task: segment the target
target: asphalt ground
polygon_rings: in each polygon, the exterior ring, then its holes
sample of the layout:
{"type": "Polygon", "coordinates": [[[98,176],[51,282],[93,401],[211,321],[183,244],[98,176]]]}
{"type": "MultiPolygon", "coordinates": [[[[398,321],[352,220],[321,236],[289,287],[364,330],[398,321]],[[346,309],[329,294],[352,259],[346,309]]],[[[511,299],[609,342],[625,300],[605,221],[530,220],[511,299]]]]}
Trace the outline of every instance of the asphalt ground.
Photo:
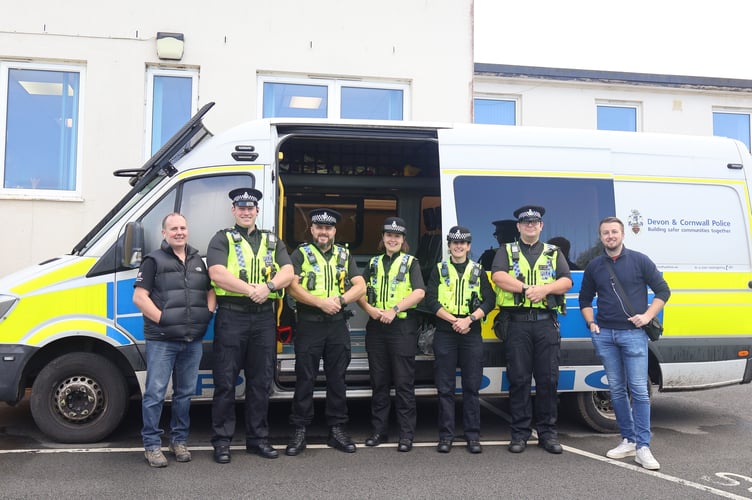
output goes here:
{"type": "MultiPolygon", "coordinates": [[[[194,455],[191,463],[176,463],[168,453],[169,467],[151,470],[144,460],[140,440],[140,406],[134,401],[123,423],[108,441],[89,445],[62,445],[49,442],[35,427],[26,400],[14,408],[0,403],[0,498],[261,498],[270,496],[288,498],[608,498],[752,498],[752,403],[748,386],[736,386],[708,391],[685,393],[655,393],[653,400],[653,452],[662,465],[661,471],[646,471],[630,458],[615,461],[604,457],[605,452],[619,442],[619,435],[595,433],[564,413],[559,420],[560,440],[565,450],[562,455],[550,455],[530,441],[526,451],[518,455],[506,451],[509,437],[507,401],[501,397],[482,401],[482,455],[470,455],[459,438],[450,454],[436,453],[436,400],[431,398],[418,400],[419,421],[415,447],[410,453],[397,453],[395,440],[373,449],[362,445],[369,432],[369,400],[351,401],[349,431],[359,446],[355,454],[346,454],[327,447],[323,402],[316,403],[316,418],[308,433],[309,448],[299,456],[269,460],[245,453],[242,431],[233,442],[231,464],[217,465],[211,458],[209,405],[193,406],[190,445],[194,455]]],[[[288,436],[289,403],[274,403],[270,411],[271,441],[282,452],[288,436]]],[[[396,423],[392,421],[391,436],[396,436],[396,423]]],[[[238,417],[242,424],[242,407],[238,406],[238,417]]]]}

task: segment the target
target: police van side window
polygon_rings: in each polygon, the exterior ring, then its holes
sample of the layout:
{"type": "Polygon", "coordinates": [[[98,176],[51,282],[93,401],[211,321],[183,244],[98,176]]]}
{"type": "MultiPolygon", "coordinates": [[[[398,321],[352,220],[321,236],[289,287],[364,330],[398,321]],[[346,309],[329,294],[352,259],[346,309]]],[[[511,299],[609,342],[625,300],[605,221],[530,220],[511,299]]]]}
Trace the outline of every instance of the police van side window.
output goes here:
{"type": "Polygon", "coordinates": [[[546,210],[541,240],[547,241],[555,237],[563,237],[570,242],[569,260],[582,270],[601,250],[598,235],[598,224],[601,219],[615,213],[613,181],[605,179],[569,178],[541,178],[501,176],[459,176],[454,179],[455,202],[458,223],[469,227],[473,234],[472,259],[477,261],[486,250],[498,248],[500,244],[494,234],[496,227],[492,222],[513,218],[513,211],[526,204],[542,205],[546,210]]]}
{"type": "Polygon", "coordinates": [[[179,203],[180,211],[187,219],[189,231],[189,244],[197,249],[205,257],[209,241],[218,230],[234,226],[234,219],[231,213],[231,202],[228,196],[229,191],[238,187],[255,187],[255,179],[250,175],[225,175],[199,178],[188,181],[183,186],[179,203]]]}

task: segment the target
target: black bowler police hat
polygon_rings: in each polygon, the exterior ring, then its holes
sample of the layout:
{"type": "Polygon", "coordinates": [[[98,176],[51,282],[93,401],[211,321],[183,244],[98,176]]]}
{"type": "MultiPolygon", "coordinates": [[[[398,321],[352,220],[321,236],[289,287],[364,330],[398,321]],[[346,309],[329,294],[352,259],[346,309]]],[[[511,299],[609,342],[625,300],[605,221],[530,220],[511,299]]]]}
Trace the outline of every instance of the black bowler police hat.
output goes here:
{"type": "Polygon", "coordinates": [[[545,213],[545,208],[541,206],[531,205],[526,205],[521,207],[514,211],[514,216],[517,218],[518,222],[529,221],[540,221],[545,213]]]}
{"type": "Polygon", "coordinates": [[[252,188],[236,188],[238,189],[231,190],[228,195],[234,206],[244,207],[251,206],[258,207],[258,201],[262,198],[262,194],[259,190],[252,188]]]}
{"type": "Polygon", "coordinates": [[[466,242],[470,243],[472,239],[471,233],[469,229],[463,226],[453,226],[449,231],[447,235],[447,242],[466,242]]]}
{"type": "Polygon", "coordinates": [[[392,233],[404,235],[406,234],[406,225],[405,221],[401,218],[397,217],[389,217],[384,220],[384,223],[382,233],[392,233]]]}
{"type": "Polygon", "coordinates": [[[310,214],[311,222],[314,224],[336,226],[336,225],[342,217],[340,213],[334,210],[327,208],[319,208],[317,209],[311,210],[310,214]]]}

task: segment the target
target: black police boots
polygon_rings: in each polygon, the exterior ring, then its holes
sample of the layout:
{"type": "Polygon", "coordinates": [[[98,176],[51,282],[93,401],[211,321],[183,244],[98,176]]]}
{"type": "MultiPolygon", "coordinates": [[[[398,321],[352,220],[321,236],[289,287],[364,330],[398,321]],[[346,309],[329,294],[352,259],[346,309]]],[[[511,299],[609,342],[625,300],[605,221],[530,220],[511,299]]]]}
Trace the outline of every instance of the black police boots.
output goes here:
{"type": "Polygon", "coordinates": [[[300,426],[295,428],[293,435],[291,436],[285,452],[289,456],[295,456],[302,452],[306,447],[306,431],[305,427],[300,426]]]}
{"type": "Polygon", "coordinates": [[[330,428],[329,436],[327,441],[327,445],[334,448],[347,453],[352,453],[356,452],[356,445],[352,440],[345,432],[343,426],[335,425],[330,428]]]}

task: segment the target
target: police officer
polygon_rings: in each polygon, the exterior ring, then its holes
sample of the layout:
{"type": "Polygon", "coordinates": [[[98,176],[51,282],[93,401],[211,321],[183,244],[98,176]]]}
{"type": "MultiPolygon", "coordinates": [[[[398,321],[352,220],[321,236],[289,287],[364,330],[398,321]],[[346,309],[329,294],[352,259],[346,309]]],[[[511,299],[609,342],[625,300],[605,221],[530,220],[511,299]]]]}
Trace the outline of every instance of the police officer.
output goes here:
{"type": "Polygon", "coordinates": [[[245,375],[245,408],[246,450],[266,458],[277,458],[278,452],[268,443],[268,405],[276,353],[276,329],[275,300],[282,297],[283,290],[293,279],[293,268],[284,243],[272,233],[258,229],[256,225],[262,193],[254,188],[238,188],[229,192],[235,224],[233,228],[220,230],[210,240],[207,255],[207,262],[217,297],[218,307],[214,328],[213,373],[215,387],[212,410],[214,461],[223,464],[230,462],[230,445],[235,429],[235,386],[241,367],[245,375]]]}
{"type": "Polygon", "coordinates": [[[455,427],[455,407],[456,367],[461,369],[463,425],[467,448],[470,453],[481,453],[480,434],[480,405],[479,392],[482,378],[483,362],[483,349],[480,321],[495,307],[495,297],[487,274],[479,264],[468,259],[472,238],[470,230],[462,226],[453,226],[446,237],[450,258],[439,263],[435,266],[429,279],[425,302],[428,309],[438,317],[433,343],[435,359],[435,382],[439,398],[438,415],[439,437],[438,452],[447,453],[451,451],[455,427]]]}
{"type": "Polygon", "coordinates": [[[356,452],[356,447],[351,438],[345,433],[344,425],[348,421],[345,376],[351,357],[351,348],[346,305],[358,300],[365,292],[365,285],[352,256],[346,247],[335,243],[336,225],[341,218],[340,214],[332,209],[322,208],[310,211],[312,242],[300,245],[291,255],[294,272],[299,278],[292,281],[289,290],[290,294],[297,302],[297,327],[294,339],[296,384],[290,421],[295,428],[286,450],[287,455],[296,456],[306,448],[306,427],[314,418],[313,393],[320,361],[323,356],[326,381],[326,417],[330,430],[327,442],[329,446],[348,453],[356,452]]]}
{"type": "Polygon", "coordinates": [[[365,446],[376,446],[387,440],[388,421],[391,405],[390,389],[393,383],[395,390],[395,404],[399,433],[398,452],[409,452],[412,448],[416,424],[416,406],[414,385],[415,375],[415,357],[417,349],[417,321],[413,310],[425,295],[425,288],[419,263],[415,257],[407,253],[409,249],[406,240],[406,225],[404,220],[398,217],[387,217],[384,222],[379,248],[385,252],[371,259],[363,274],[367,287],[367,296],[360,299],[357,304],[370,316],[366,328],[366,343],[372,392],[371,411],[372,435],[366,439],[365,446]]]}
{"type": "Polygon", "coordinates": [[[535,411],[538,436],[538,445],[550,453],[558,454],[562,452],[557,433],[557,392],[560,352],[560,341],[557,314],[564,313],[564,294],[573,286],[569,270],[564,254],[555,246],[542,243],[539,238],[543,228],[544,207],[527,205],[514,211],[520,236],[520,242],[508,243],[498,250],[492,266],[492,278],[497,287],[497,303],[500,307],[500,314],[508,315],[509,323],[506,345],[507,371],[509,383],[511,418],[511,438],[509,452],[522,453],[532,432],[531,376],[535,378],[536,386],[535,411]]]}

